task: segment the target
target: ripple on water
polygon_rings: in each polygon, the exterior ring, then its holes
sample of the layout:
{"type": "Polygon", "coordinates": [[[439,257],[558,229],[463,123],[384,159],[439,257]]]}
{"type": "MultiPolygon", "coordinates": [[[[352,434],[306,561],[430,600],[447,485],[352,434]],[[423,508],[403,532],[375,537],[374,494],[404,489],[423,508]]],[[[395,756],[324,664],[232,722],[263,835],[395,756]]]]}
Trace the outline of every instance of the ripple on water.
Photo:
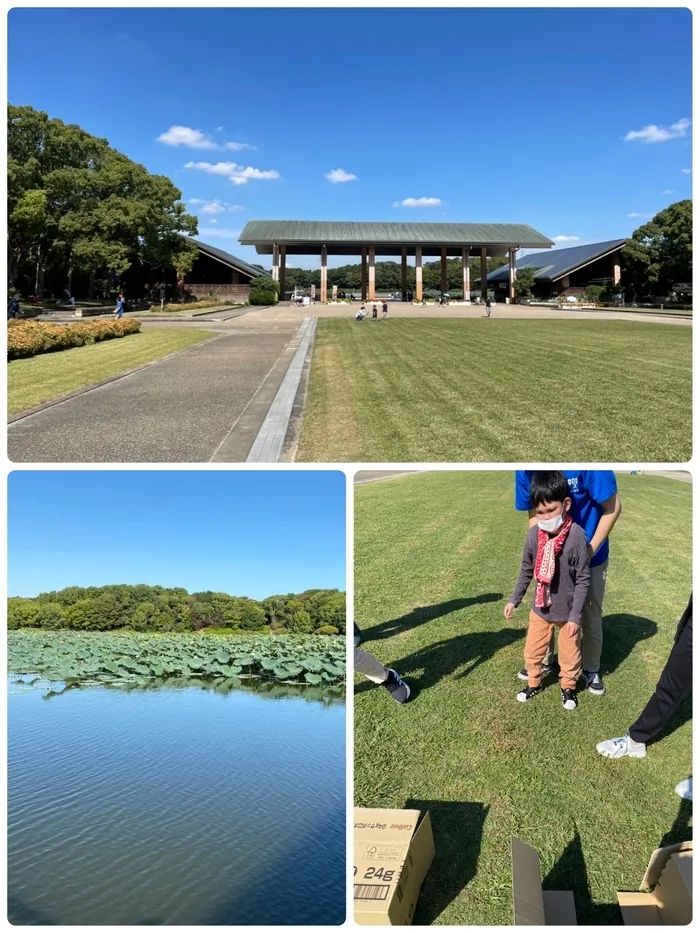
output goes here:
{"type": "Polygon", "coordinates": [[[168,924],[339,923],[345,918],[345,711],[342,703],[329,706],[293,697],[269,699],[243,690],[224,695],[195,689],[126,692],[94,688],[71,691],[45,702],[39,689],[13,691],[9,699],[8,831],[10,916],[12,923],[97,924],[164,923],[168,924]]]}

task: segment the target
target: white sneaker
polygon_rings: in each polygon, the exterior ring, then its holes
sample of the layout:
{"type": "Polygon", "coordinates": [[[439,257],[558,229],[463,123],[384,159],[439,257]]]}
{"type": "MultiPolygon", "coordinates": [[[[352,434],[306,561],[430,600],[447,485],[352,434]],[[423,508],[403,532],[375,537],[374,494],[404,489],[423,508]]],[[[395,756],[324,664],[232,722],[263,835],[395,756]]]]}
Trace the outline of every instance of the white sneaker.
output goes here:
{"type": "Polygon", "coordinates": [[[675,787],[675,791],[678,796],[684,799],[693,800],[693,779],[691,777],[682,781],[675,787]]]}
{"type": "Polygon", "coordinates": [[[603,756],[609,758],[633,757],[642,758],[646,756],[646,745],[643,743],[636,742],[626,735],[622,737],[598,743],[595,749],[603,756]]]}

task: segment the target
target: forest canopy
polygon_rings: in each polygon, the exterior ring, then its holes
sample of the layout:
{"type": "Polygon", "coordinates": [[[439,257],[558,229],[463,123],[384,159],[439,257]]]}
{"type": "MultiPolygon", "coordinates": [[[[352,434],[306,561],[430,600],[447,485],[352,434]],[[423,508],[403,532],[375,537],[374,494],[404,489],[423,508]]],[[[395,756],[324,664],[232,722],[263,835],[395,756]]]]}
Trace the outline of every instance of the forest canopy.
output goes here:
{"type": "Polygon", "coordinates": [[[104,631],[117,630],[148,632],[235,631],[246,632],[318,634],[327,635],[344,634],[346,629],[346,600],[344,592],[337,590],[311,589],[299,594],[274,595],[260,601],[219,592],[206,591],[189,594],[185,588],[167,588],[142,584],[132,585],[123,584],[98,587],[68,587],[62,590],[42,593],[33,598],[13,597],[8,598],[8,629],[32,628],[58,630],[104,631]]]}

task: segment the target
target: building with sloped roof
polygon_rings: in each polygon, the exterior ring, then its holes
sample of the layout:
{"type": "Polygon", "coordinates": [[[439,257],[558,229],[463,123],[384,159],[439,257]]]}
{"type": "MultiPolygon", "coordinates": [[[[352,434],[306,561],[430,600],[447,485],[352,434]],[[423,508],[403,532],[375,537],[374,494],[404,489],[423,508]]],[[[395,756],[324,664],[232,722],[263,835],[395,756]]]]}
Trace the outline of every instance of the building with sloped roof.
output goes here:
{"type": "Polygon", "coordinates": [[[375,260],[377,256],[400,256],[402,268],[402,294],[407,296],[407,262],[409,257],[415,257],[416,299],[422,299],[422,257],[441,257],[442,292],[447,292],[447,257],[461,257],[463,273],[463,293],[466,299],[470,294],[469,257],[480,257],[484,292],[486,288],[486,262],[489,257],[509,256],[506,287],[512,298],[516,265],[515,254],[521,248],[551,248],[555,243],[526,224],[477,223],[446,223],[254,220],[247,223],[238,241],[242,244],[255,247],[258,255],[272,255],[272,275],[280,284],[280,293],[285,294],[284,283],[287,255],[316,255],[321,257],[321,278],[320,301],[327,301],[327,259],[328,255],[345,256],[361,256],[362,299],[375,299],[375,260]]]}
{"type": "Polygon", "coordinates": [[[255,278],[269,273],[240,259],[225,251],[187,236],[183,237],[198,248],[199,254],[190,273],[185,276],[184,287],[194,297],[204,297],[212,294],[222,298],[244,301],[248,299],[251,281],[255,278]]]}
{"type": "MultiPolygon", "coordinates": [[[[625,238],[602,242],[525,255],[516,260],[516,277],[518,270],[527,267],[535,269],[533,296],[539,298],[547,298],[582,294],[588,285],[620,285],[621,250],[626,242],[625,238]]],[[[486,279],[488,285],[494,289],[496,300],[503,300],[508,290],[509,271],[506,266],[490,272],[486,279]]]]}

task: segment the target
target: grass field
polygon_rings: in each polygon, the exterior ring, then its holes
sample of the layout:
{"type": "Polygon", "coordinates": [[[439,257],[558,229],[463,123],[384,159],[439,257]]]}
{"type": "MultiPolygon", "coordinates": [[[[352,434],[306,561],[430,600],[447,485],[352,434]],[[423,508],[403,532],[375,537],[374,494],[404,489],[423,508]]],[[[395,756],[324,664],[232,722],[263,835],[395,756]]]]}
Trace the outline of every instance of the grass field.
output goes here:
{"type": "Polygon", "coordinates": [[[428,320],[420,318],[373,323],[331,319],[319,320],[297,460],[309,461],[414,462],[613,461],[686,462],[691,455],[691,329],[685,326],[607,321],[428,320]]]}
{"type": "Polygon", "coordinates": [[[613,533],[604,618],[603,674],[608,692],[600,698],[582,692],[577,712],[562,710],[557,682],[527,705],[516,702],[528,605],[523,605],[509,624],[501,613],[517,577],[526,527],[525,517],[513,509],[513,473],[444,472],[410,476],[356,487],[355,514],[355,618],[365,637],[362,647],[404,675],[416,694],[406,706],[395,704],[385,690],[356,677],[355,720],[355,804],[362,806],[430,808],[437,854],[422,891],[415,923],[468,924],[512,924],[510,838],[514,834],[540,851],[545,889],[575,891],[579,923],[622,923],[614,892],[637,889],[652,851],[660,844],[690,838],[690,805],[674,795],[675,784],[692,772],[690,707],[682,708],[664,737],[649,747],[646,759],[605,760],[596,754],[596,743],[625,733],[653,692],[691,588],[691,485],[654,476],[619,476],[623,513],[613,533]]]}
{"type": "Polygon", "coordinates": [[[211,332],[200,330],[158,329],[82,347],[78,347],[14,361],[8,362],[8,414],[16,413],[127,371],[140,365],[157,360],[173,352],[195,345],[212,336],[211,332]]]}

